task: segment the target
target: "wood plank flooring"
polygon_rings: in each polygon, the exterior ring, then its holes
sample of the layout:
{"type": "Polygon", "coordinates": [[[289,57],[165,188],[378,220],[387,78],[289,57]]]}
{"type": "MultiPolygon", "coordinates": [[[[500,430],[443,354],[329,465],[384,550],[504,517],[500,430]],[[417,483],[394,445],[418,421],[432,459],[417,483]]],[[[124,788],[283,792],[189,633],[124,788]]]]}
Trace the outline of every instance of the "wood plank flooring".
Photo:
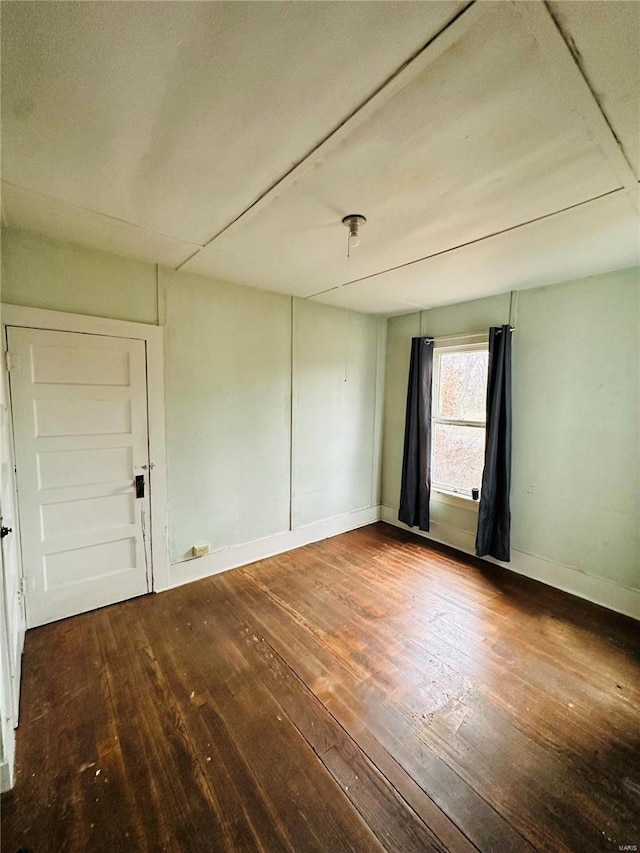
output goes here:
{"type": "Polygon", "coordinates": [[[472,851],[619,851],[621,845],[640,845],[640,666],[638,623],[506,571],[444,550],[381,523],[158,595],[150,595],[28,632],[23,665],[22,717],[18,732],[17,785],[2,798],[2,851],[185,851],[472,851]]]}

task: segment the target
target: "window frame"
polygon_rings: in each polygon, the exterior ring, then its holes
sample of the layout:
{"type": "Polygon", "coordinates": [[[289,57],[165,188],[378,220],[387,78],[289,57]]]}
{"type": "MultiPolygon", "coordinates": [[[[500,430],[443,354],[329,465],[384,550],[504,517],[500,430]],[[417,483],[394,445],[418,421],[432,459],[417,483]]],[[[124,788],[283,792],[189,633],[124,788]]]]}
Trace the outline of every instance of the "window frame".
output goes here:
{"type": "MultiPolygon", "coordinates": [[[[486,433],[486,418],[482,421],[464,420],[441,417],[437,414],[439,403],[441,359],[442,355],[463,352],[488,351],[488,335],[478,342],[476,335],[473,342],[464,340],[462,335],[460,342],[438,344],[437,338],[434,342],[431,419],[431,434],[432,438],[430,453],[431,472],[435,471],[435,443],[434,439],[436,424],[463,426],[481,429],[486,433]]],[[[432,478],[431,489],[442,502],[457,504],[460,500],[467,509],[470,505],[477,507],[480,500],[473,500],[470,490],[460,489],[435,482],[432,478]]]]}

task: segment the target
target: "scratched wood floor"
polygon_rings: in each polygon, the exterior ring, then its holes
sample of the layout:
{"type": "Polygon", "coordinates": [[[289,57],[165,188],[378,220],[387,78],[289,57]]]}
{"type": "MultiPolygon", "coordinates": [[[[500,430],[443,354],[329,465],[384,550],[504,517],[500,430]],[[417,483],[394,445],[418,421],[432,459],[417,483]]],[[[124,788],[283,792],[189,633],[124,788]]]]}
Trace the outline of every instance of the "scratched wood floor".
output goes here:
{"type": "Polygon", "coordinates": [[[30,631],[27,635],[16,788],[2,798],[2,850],[63,851],[380,851],[605,851],[640,843],[640,667],[637,623],[500,569],[490,567],[379,524],[171,591],[145,597],[30,631]]]}

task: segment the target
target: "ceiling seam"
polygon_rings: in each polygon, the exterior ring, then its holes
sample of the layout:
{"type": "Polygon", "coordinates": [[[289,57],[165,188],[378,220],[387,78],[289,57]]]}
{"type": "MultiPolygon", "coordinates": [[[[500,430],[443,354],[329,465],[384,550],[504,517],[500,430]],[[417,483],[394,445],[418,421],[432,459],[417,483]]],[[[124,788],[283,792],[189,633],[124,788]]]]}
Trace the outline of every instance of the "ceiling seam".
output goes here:
{"type": "Polygon", "coordinates": [[[578,113],[601,148],[603,154],[617,178],[628,189],[635,185],[638,179],[630,165],[619,142],[608,121],[559,24],[545,0],[534,3],[515,3],[514,6],[545,57],[552,72],[562,85],[557,88],[567,106],[578,113]]]}
{"type": "Polygon", "coordinates": [[[196,243],[156,231],[123,219],[62,199],[41,192],[3,179],[2,184],[26,193],[36,195],[49,201],[72,207],[79,211],[85,212],[135,229],[144,233],[175,242],[188,247],[197,247],[197,251],[202,248],[201,244],[196,243]]]}
{"type": "Polygon", "coordinates": [[[471,0],[450,19],[441,29],[391,73],[368,97],[357,106],[327,134],[305,154],[273,182],[240,213],[219,230],[186,260],[175,268],[179,270],[203,250],[208,248],[218,238],[242,219],[262,202],[267,201],[283,183],[296,174],[324,147],[351,124],[355,118],[376,100],[439,39],[452,27],[474,6],[481,7],[477,0],[471,0]]]}
{"type": "Polygon", "coordinates": [[[466,242],[402,264],[361,277],[310,295],[303,298],[308,299],[317,297],[333,291],[372,279],[382,275],[415,265],[433,258],[448,254],[469,246],[481,243],[493,238],[560,215],[567,212],[587,205],[607,197],[619,194],[627,194],[626,187],[618,187],[605,193],[567,207],[518,224],[482,237],[477,238],[466,242]]]}
{"type": "Polygon", "coordinates": [[[560,22],[548,0],[544,0],[544,4],[557,29],[566,45],[583,80],[590,93],[592,98],[609,130],[612,138],[618,147],[622,156],[628,164],[631,173],[635,182],[640,181],[636,176],[632,166],[627,157],[620,139],[609,119],[607,116],[594,88],[590,82],[583,64],[582,57],[571,35],[564,30],[560,22]]]}

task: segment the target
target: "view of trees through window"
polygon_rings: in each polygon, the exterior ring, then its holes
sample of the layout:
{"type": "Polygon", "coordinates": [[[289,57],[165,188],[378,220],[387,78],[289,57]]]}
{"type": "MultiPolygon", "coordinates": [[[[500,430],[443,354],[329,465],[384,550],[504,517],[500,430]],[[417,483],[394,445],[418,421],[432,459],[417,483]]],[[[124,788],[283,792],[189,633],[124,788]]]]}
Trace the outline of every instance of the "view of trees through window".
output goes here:
{"type": "Polygon", "coordinates": [[[488,353],[486,349],[465,350],[436,352],[438,379],[434,404],[432,475],[432,484],[448,490],[469,494],[474,487],[480,489],[484,460],[487,373],[488,365],[488,353]]]}

